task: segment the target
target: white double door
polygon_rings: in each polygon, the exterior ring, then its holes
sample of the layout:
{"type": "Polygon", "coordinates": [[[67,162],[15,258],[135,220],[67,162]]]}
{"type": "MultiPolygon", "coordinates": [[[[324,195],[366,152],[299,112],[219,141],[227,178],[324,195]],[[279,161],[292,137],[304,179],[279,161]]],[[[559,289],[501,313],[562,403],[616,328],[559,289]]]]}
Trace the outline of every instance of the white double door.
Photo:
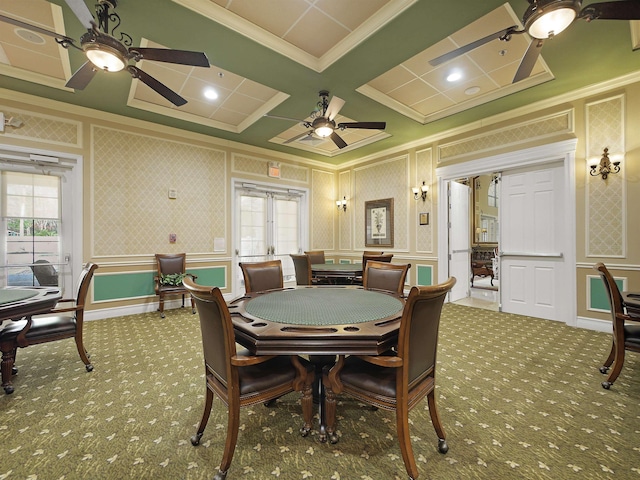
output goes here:
{"type": "Polygon", "coordinates": [[[507,171],[502,174],[500,209],[500,287],[502,311],[553,320],[565,320],[566,302],[574,300],[568,295],[566,260],[567,243],[566,229],[571,227],[566,224],[563,188],[564,182],[564,168],[561,162],[524,169],[507,171]]]}

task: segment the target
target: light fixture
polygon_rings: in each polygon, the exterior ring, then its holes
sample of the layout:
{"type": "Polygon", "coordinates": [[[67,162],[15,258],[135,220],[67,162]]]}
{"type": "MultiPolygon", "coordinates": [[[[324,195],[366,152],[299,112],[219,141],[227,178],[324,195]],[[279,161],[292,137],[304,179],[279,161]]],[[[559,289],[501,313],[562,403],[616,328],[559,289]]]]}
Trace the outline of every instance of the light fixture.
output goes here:
{"type": "Polygon", "coordinates": [[[336,201],[337,209],[346,212],[347,206],[346,195],[342,200],[338,200],[336,201]]]}
{"type": "Polygon", "coordinates": [[[604,148],[602,156],[598,164],[594,164],[590,166],[590,175],[594,176],[601,175],[603,180],[606,180],[610,173],[615,174],[620,171],[620,161],[611,162],[608,155],[608,148],[604,148]]]}
{"type": "Polygon", "coordinates": [[[324,138],[328,137],[334,132],[335,126],[335,122],[324,117],[317,117],[313,122],[311,126],[317,136],[324,138]]]}
{"type": "Polygon", "coordinates": [[[421,186],[419,187],[412,187],[412,191],[414,195],[414,199],[417,200],[421,198],[423,202],[425,202],[427,197],[428,187],[425,183],[425,181],[423,181],[421,186]]]}
{"type": "Polygon", "coordinates": [[[580,12],[581,0],[530,0],[531,4],[526,11],[523,17],[523,21],[525,29],[532,37],[542,40],[552,37],[560,33],[564,30],[573,22],[580,12]]]}
{"type": "Polygon", "coordinates": [[[113,37],[92,30],[81,36],[81,46],[87,57],[96,68],[113,73],[124,69],[128,62],[127,60],[129,53],[127,49],[113,37]]]}

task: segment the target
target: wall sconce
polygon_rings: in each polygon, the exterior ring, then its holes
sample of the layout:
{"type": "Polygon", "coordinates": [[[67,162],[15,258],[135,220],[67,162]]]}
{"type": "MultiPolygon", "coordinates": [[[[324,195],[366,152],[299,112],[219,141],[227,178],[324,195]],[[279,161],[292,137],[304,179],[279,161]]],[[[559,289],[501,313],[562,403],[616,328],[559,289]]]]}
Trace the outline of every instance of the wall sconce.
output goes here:
{"type": "Polygon", "coordinates": [[[337,209],[346,212],[347,206],[346,195],[342,200],[338,200],[336,201],[337,209]]]}
{"type": "Polygon", "coordinates": [[[620,170],[620,161],[610,162],[608,155],[608,148],[604,148],[601,160],[598,164],[594,164],[590,166],[590,175],[594,176],[601,175],[603,180],[606,180],[610,173],[617,174],[620,170]]]}
{"type": "Polygon", "coordinates": [[[421,186],[419,187],[412,187],[412,191],[414,195],[414,199],[417,200],[421,198],[423,202],[425,202],[427,197],[428,187],[425,183],[425,181],[423,181],[421,186]]]}

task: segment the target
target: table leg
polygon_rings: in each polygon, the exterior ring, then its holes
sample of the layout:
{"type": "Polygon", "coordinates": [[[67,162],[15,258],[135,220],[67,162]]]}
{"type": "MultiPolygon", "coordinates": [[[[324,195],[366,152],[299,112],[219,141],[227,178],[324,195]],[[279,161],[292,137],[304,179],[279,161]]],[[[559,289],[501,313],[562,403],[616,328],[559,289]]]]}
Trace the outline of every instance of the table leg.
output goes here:
{"type": "Polygon", "coordinates": [[[342,387],[338,375],[343,366],[344,360],[344,356],[340,355],[335,365],[331,368],[325,367],[323,374],[323,384],[325,396],[324,401],[324,417],[320,420],[324,422],[324,429],[321,429],[319,437],[320,442],[325,443],[328,439],[331,444],[336,444],[339,439],[336,433],[336,395],[342,391],[342,387]]]}
{"type": "Polygon", "coordinates": [[[3,352],[2,355],[1,369],[2,387],[7,395],[13,393],[14,389],[12,385],[12,372],[15,360],[15,350],[11,350],[13,351],[3,352]]]}

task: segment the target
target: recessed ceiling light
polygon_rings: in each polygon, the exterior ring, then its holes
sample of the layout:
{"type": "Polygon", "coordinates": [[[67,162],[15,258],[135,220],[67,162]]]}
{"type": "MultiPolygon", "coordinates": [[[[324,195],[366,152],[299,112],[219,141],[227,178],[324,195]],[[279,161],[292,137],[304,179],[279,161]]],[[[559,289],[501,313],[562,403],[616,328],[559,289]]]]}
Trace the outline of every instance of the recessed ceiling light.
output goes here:
{"type": "Polygon", "coordinates": [[[446,78],[447,81],[450,82],[455,82],[461,79],[462,78],[462,74],[458,71],[453,71],[455,72],[451,72],[446,78]]]}
{"type": "Polygon", "coordinates": [[[17,36],[30,43],[34,44],[41,45],[45,44],[45,39],[41,36],[35,32],[20,28],[16,28],[14,31],[17,36]]]}
{"type": "Polygon", "coordinates": [[[473,86],[468,88],[463,92],[467,95],[474,95],[478,93],[482,89],[478,86],[473,86]]]}
{"type": "Polygon", "coordinates": [[[204,90],[204,95],[207,99],[212,100],[214,100],[218,98],[218,93],[212,88],[208,88],[204,90]]]}

